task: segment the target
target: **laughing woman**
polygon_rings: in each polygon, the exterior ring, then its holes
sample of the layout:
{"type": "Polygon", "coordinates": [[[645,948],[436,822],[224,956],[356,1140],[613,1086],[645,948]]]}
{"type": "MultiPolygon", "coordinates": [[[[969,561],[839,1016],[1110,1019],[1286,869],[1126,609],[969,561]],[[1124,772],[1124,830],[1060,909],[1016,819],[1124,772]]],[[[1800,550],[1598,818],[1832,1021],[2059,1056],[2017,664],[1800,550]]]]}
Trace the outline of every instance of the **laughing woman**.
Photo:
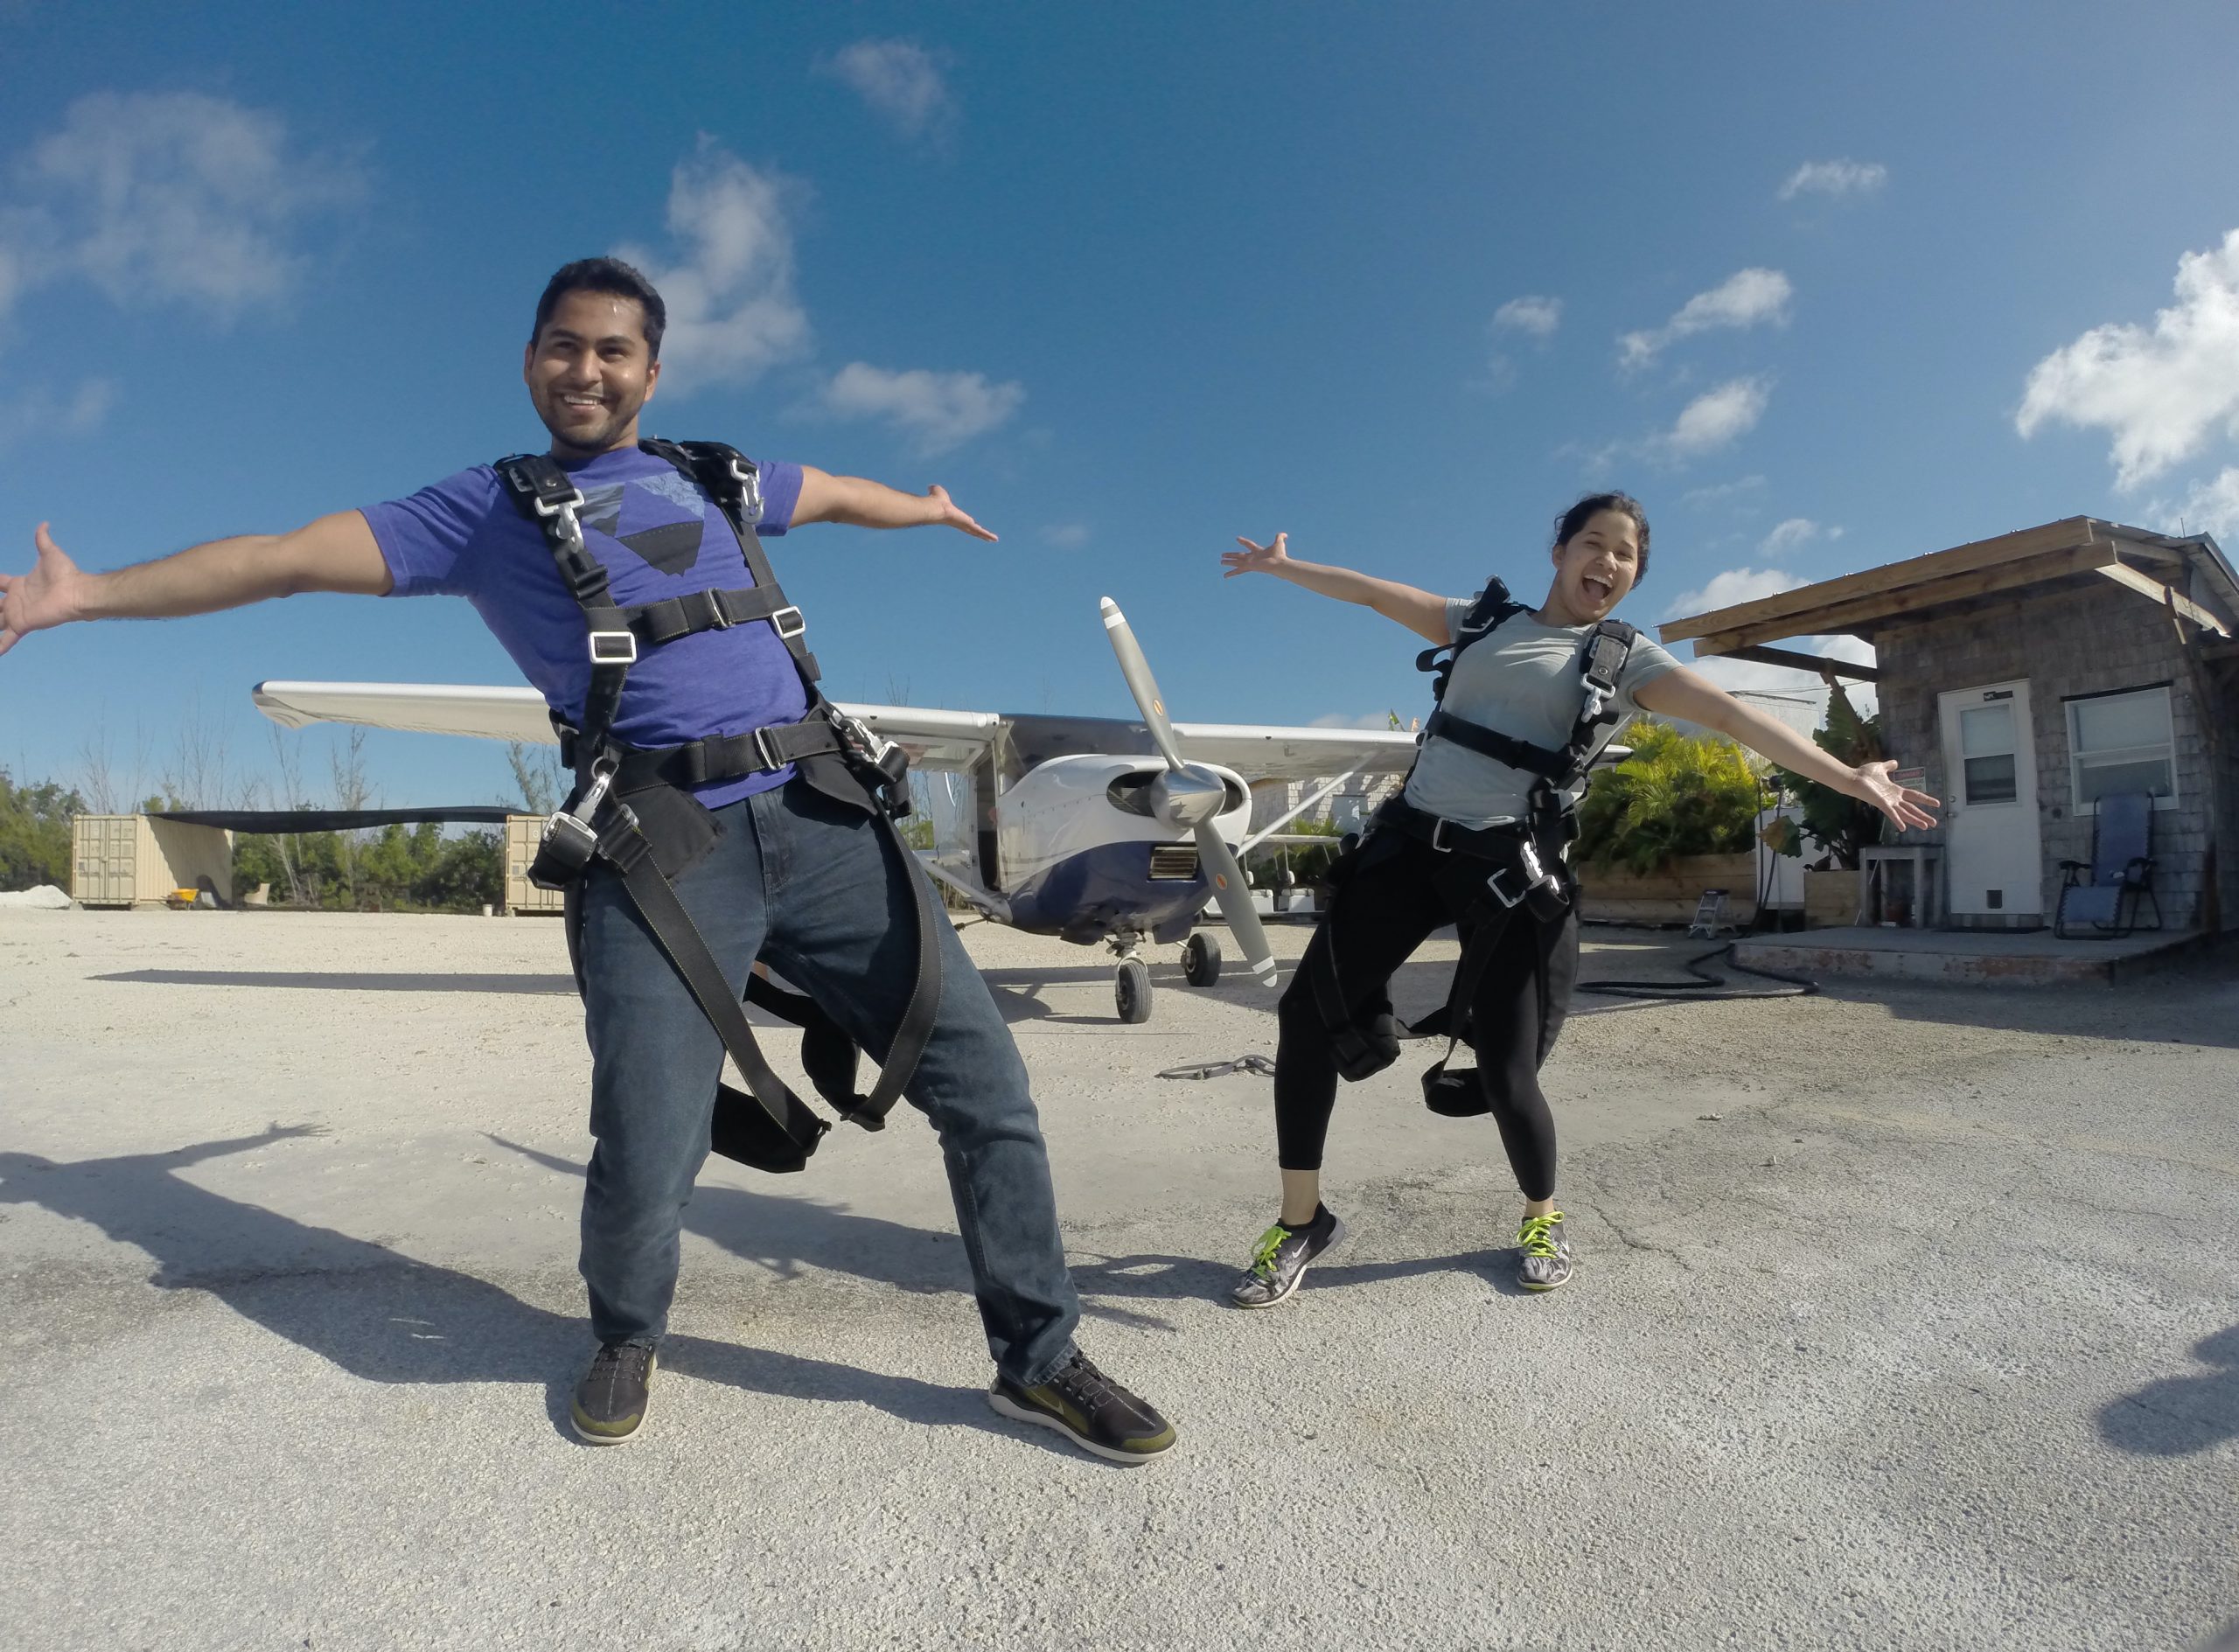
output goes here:
{"type": "Polygon", "coordinates": [[[1553,580],[1538,610],[1511,600],[1497,579],[1475,597],[1450,598],[1357,572],[1292,560],[1283,535],[1224,554],[1227,577],[1264,573],[1377,612],[1427,639],[1440,652],[1440,701],[1403,791],[1378,811],[1360,846],[1332,869],[1336,895],[1280,1004],[1275,1093],[1282,1207],[1231,1294],[1238,1307],[1269,1307],[1285,1300],[1346,1230],[1319,1198],[1323,1147],[1339,1077],[1364,1078],[1397,1058],[1387,986],[1394,972],[1436,928],[1458,924],[1465,943],[1448,1007],[1448,1029],[1471,1044],[1479,1064],[1475,1076],[1434,1068],[1425,1086],[1431,1106],[1448,1114],[1493,1113],[1524,1197],[1519,1282],[1527,1291],[1550,1291],[1571,1279],[1573,1251],[1556,1202],[1556,1129],[1537,1077],[1564,1020],[1578,956],[1575,887],[1563,857],[1584,775],[1595,753],[1641,710],[1716,729],[1782,766],[1873,805],[1902,829],[1931,825],[1936,800],[1892,781],[1893,761],[1846,767],[1783,725],[1742,704],[1610,616],[1647,569],[1650,532],[1639,503],[1619,492],[1583,498],[1558,520],[1552,549],[1553,580]]]}

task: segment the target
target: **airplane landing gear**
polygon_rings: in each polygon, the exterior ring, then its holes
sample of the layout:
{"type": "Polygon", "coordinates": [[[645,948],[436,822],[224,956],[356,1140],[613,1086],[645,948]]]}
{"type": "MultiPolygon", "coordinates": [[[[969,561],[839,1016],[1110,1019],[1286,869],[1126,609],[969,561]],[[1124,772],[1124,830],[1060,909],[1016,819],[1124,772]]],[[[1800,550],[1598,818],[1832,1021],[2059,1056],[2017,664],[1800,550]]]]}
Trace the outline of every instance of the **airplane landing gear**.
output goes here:
{"type": "Polygon", "coordinates": [[[1140,933],[1115,933],[1108,938],[1107,944],[1120,959],[1115,976],[1115,1002],[1118,1017],[1125,1024],[1140,1024],[1147,1021],[1151,1014],[1153,990],[1148,966],[1137,951],[1142,939],[1140,933]]]}
{"type": "Polygon", "coordinates": [[[1213,986],[1219,978],[1223,961],[1222,951],[1217,938],[1201,931],[1191,934],[1184,944],[1182,956],[1185,979],[1191,986],[1204,987],[1213,986]]]}
{"type": "Polygon", "coordinates": [[[1115,1000],[1119,1018],[1123,1023],[1138,1024],[1147,1021],[1151,1013],[1152,986],[1147,964],[1137,957],[1122,959],[1118,968],[1115,983],[1115,1000]]]}

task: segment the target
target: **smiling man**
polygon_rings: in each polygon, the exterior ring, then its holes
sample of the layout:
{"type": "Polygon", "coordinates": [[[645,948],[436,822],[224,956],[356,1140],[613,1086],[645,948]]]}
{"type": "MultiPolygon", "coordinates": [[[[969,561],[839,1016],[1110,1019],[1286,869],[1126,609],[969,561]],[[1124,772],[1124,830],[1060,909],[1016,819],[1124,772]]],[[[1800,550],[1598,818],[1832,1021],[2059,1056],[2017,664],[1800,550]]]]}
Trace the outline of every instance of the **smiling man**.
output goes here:
{"type": "Polygon", "coordinates": [[[679,1272],[681,1214],[709,1147],[725,1049],[754,962],[767,958],[895,1073],[938,1133],[995,1374],[990,1404],[1117,1462],[1141,1462],[1171,1446],[1175,1432],[1150,1405],[1102,1374],[1072,1343],[1079,1305],[1064,1262],[1044,1144],[1015,1043],[950,924],[922,894],[923,874],[883,822],[878,754],[821,700],[800,614],[778,592],[758,541],[803,525],[945,526],[983,541],[994,539],[936,485],[920,496],[799,464],[752,462],[712,444],[639,443],[639,413],[659,389],[665,305],[630,265],[599,257],[557,271],[541,296],[521,370],[549,451],[467,469],[407,498],[323,517],[288,534],[229,537],[111,574],[81,572],[38,525],[35,568],[0,578],[0,655],[33,632],[76,619],[195,615],[308,590],[465,597],[550,706],[574,748],[577,785],[547,841],[578,846],[569,917],[594,1064],[581,1259],[598,1349],[575,1391],[572,1423],[593,1444],[630,1439],[641,1425],[679,1272]]]}

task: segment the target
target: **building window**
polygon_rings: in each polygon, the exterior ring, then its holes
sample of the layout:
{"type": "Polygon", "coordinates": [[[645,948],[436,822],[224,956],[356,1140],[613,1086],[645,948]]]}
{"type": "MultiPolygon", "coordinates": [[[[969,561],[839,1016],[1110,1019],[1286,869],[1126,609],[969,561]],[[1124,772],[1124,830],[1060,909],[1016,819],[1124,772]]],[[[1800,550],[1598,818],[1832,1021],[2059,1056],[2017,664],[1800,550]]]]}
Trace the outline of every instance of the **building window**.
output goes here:
{"type": "Polygon", "coordinates": [[[2175,807],[2177,796],[2170,692],[2166,686],[2067,701],[2073,804],[2078,814],[2095,814],[2101,796],[2139,791],[2152,795],[2157,810],[2175,807]]]}

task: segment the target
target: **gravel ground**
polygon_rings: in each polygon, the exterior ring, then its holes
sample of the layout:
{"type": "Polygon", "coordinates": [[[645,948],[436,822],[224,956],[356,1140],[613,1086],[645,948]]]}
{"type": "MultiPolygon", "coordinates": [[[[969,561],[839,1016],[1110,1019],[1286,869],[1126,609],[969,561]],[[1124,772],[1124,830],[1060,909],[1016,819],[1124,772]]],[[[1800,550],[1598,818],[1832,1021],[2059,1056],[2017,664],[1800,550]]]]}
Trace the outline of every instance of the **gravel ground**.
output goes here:
{"type": "MultiPolygon", "coordinates": [[[[1154,1466],[1112,1468],[996,1418],[937,1152],[914,1112],[877,1139],[843,1130],[798,1179],[711,1165],[689,1213],[684,1284],[645,1438],[596,1452],[567,1432],[565,1398],[589,1346],[572,1264],[588,1070],[557,924],[541,920],[6,910],[0,927],[0,1290],[17,1329],[0,1355],[12,1423],[0,1495],[7,1642],[45,1649],[754,1647],[2181,1648],[2239,1645],[2239,965],[2228,951],[2108,990],[1834,986],[1817,998],[1673,1006],[1587,999],[1550,1067],[1580,1272],[1569,1290],[1532,1299],[1509,1285],[1517,1199],[1489,1122],[1440,1120],[1419,1105],[1416,1058],[1342,1096],[1327,1185],[1355,1234],[1280,1311],[1245,1316],[1216,1300],[1274,1209],[1267,1080],[1160,1081],[1162,1067],[1273,1049],[1272,1002],[1241,978],[1192,992],[1163,948],[1152,1022],[1117,1026],[1102,955],[980,925],[966,937],[1020,1035],[1042,1102],[1093,1354],[1176,1418],[1182,1443],[1154,1466]]],[[[1669,937],[1599,931],[1587,974],[1677,973],[1669,937]]],[[[1404,972],[1402,1008],[1433,1000],[1448,942],[1404,972]]]]}

